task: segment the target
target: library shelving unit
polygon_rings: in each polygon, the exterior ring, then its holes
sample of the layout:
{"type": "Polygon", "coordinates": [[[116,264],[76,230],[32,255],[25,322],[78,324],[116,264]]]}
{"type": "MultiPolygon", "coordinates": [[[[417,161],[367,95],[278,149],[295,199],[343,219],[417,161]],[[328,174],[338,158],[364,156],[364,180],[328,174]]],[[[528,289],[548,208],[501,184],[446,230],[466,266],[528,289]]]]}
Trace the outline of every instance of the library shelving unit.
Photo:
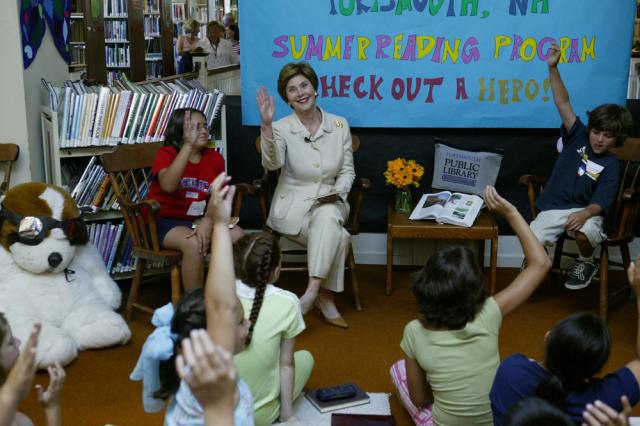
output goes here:
{"type": "MultiPolygon", "coordinates": [[[[82,177],[91,175],[96,176],[90,181],[86,181],[84,188],[92,188],[84,199],[89,200],[78,204],[95,205],[101,182],[105,179],[99,163],[99,156],[104,153],[114,151],[117,145],[98,145],[92,145],[89,137],[78,141],[78,145],[87,145],[80,147],[73,147],[61,142],[61,130],[64,120],[62,111],[56,112],[48,106],[41,106],[41,116],[45,178],[46,182],[62,187],[73,195],[82,177]]],[[[134,266],[133,259],[127,257],[127,247],[130,243],[117,205],[109,202],[108,184],[104,184],[101,200],[97,204],[108,209],[99,209],[92,213],[84,214],[91,236],[91,240],[101,253],[114,279],[123,279],[131,277],[134,266]],[[128,263],[122,259],[130,259],[128,263]]],[[[226,120],[226,111],[224,105],[221,105],[217,117],[213,119],[213,145],[219,148],[225,160],[225,168],[227,163],[226,120]]],[[[159,264],[148,272],[149,274],[165,271],[159,264]]],[[[92,123],[87,122],[92,127],[98,125],[98,119],[94,119],[92,123]]]]}
{"type": "Polygon", "coordinates": [[[84,34],[83,45],[77,43],[72,35],[72,50],[79,50],[83,47],[88,79],[104,84],[119,78],[124,73],[130,81],[136,82],[176,74],[173,62],[173,24],[171,18],[171,0],[75,0],[72,17],[72,32],[77,25],[79,34],[84,34]]]}
{"type": "Polygon", "coordinates": [[[164,61],[163,62],[161,23],[161,13],[160,0],[145,0],[143,10],[145,49],[145,59],[146,79],[160,78],[164,75],[163,71],[164,61]]]}
{"type": "Polygon", "coordinates": [[[71,24],[69,44],[70,46],[72,58],[69,68],[70,73],[74,73],[81,72],[86,69],[87,65],[86,56],[85,30],[84,19],[84,12],[78,1],[72,1],[71,24]]]}

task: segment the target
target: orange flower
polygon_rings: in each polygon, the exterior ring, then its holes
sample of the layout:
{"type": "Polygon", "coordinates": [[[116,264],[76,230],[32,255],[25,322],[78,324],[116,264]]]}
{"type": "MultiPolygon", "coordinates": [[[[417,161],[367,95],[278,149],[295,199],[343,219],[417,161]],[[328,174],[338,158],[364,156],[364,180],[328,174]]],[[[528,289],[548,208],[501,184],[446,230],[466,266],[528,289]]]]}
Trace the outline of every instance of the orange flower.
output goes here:
{"type": "Polygon", "coordinates": [[[403,158],[395,158],[397,159],[387,161],[387,169],[384,173],[386,184],[390,184],[400,188],[413,184],[417,187],[419,187],[419,182],[424,173],[424,168],[413,160],[407,160],[403,158]]]}

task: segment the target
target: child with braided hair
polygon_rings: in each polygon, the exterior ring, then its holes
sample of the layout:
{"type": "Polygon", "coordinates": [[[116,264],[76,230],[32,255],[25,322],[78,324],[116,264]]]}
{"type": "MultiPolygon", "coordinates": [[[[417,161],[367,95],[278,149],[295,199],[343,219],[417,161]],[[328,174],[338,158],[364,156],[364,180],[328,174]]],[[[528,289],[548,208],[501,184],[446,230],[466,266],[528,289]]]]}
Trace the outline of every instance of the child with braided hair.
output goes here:
{"type": "Polygon", "coordinates": [[[288,421],[293,419],[293,401],[299,396],[311,373],[314,361],[312,356],[306,349],[294,353],[295,337],[303,331],[305,327],[299,300],[295,294],[279,288],[272,284],[277,281],[280,271],[281,254],[278,238],[269,233],[264,232],[244,236],[234,244],[234,259],[236,274],[236,291],[250,323],[246,349],[234,357],[238,374],[249,386],[254,398],[255,424],[259,426],[272,424],[275,420],[288,421]]]}

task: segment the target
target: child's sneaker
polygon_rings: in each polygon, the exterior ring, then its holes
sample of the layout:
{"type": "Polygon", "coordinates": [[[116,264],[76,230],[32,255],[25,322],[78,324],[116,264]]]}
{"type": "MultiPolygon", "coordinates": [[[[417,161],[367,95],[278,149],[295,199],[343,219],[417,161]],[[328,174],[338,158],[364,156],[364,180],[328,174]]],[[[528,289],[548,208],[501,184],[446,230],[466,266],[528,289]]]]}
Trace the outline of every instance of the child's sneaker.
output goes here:
{"type": "Polygon", "coordinates": [[[566,289],[577,290],[585,288],[589,285],[593,277],[595,276],[599,269],[597,264],[590,262],[586,262],[576,261],[574,264],[572,269],[565,284],[566,289]]]}

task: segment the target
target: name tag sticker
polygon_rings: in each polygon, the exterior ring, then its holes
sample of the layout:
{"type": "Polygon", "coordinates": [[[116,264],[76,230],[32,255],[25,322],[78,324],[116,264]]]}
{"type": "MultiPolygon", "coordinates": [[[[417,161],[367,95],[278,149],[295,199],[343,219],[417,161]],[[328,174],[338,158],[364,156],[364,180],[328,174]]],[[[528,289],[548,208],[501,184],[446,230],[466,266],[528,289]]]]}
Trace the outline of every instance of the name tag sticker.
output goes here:
{"type": "Polygon", "coordinates": [[[201,216],[204,214],[206,205],[206,200],[201,200],[203,201],[198,201],[192,202],[187,212],[188,217],[189,216],[201,216]]]}
{"type": "Polygon", "coordinates": [[[604,167],[596,163],[589,160],[588,160],[586,164],[586,172],[587,176],[595,181],[597,181],[604,167]]]}

